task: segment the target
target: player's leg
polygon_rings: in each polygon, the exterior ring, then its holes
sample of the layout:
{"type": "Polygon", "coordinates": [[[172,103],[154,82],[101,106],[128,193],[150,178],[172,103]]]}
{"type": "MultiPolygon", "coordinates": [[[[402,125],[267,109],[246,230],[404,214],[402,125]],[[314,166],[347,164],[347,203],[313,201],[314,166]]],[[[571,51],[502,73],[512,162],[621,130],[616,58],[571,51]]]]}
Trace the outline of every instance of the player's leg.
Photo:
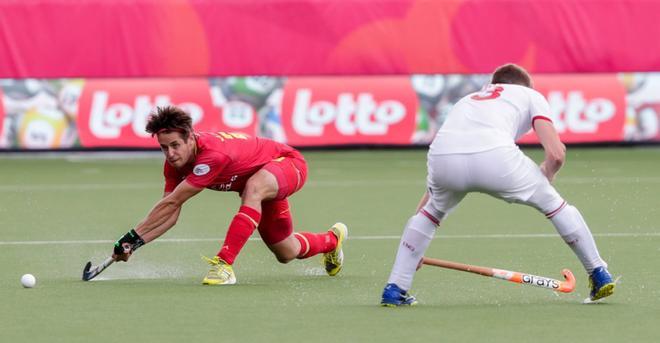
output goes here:
{"type": "MultiPolygon", "coordinates": [[[[294,259],[305,259],[322,253],[327,255],[340,249],[340,243],[344,240],[347,235],[346,226],[340,223],[336,224],[329,230],[323,233],[301,232],[293,232],[293,228],[290,209],[287,199],[267,201],[262,204],[263,214],[261,222],[258,229],[263,240],[276,257],[280,263],[287,263],[294,259]]],[[[338,268],[341,269],[341,263],[339,263],[338,268]]],[[[335,275],[338,271],[331,275],[335,275]]]]}
{"type": "Polygon", "coordinates": [[[347,236],[347,230],[345,225],[341,223],[334,224],[331,229],[324,233],[299,232],[293,233],[291,215],[287,198],[302,188],[306,180],[307,170],[306,163],[301,154],[293,152],[288,155],[277,159],[266,165],[262,168],[274,175],[278,186],[278,191],[275,200],[263,203],[264,209],[262,221],[259,227],[259,232],[266,243],[276,256],[280,262],[286,263],[295,258],[300,259],[307,258],[322,253],[324,254],[324,262],[328,274],[333,275],[337,274],[341,268],[341,264],[343,260],[343,254],[341,248],[342,242],[347,236]]]}
{"type": "Polygon", "coordinates": [[[463,182],[460,178],[466,175],[461,169],[461,161],[454,161],[461,158],[454,156],[444,156],[440,157],[430,157],[429,162],[429,174],[428,178],[429,192],[429,200],[416,214],[409,219],[404,229],[392,270],[382,296],[381,305],[388,306],[414,305],[418,301],[408,293],[412,285],[413,278],[419,263],[434,236],[435,232],[441,221],[465,196],[465,192],[449,190],[447,186],[452,187],[463,182]]]}
{"type": "Polygon", "coordinates": [[[412,285],[413,278],[418,265],[433,238],[436,229],[440,222],[441,215],[437,217],[429,214],[423,209],[408,220],[401,238],[394,264],[387,282],[382,294],[381,305],[388,306],[416,305],[417,301],[416,298],[408,293],[412,285]]]}
{"type": "Polygon", "coordinates": [[[248,181],[241,195],[241,205],[238,212],[233,218],[226,233],[224,242],[221,248],[215,257],[207,260],[211,267],[202,283],[208,285],[219,285],[232,284],[236,282],[235,275],[232,266],[236,258],[249,238],[261,221],[261,205],[262,201],[272,199],[276,197],[279,191],[277,179],[272,173],[265,169],[261,169],[254,174],[248,181]]]}
{"type": "Polygon", "coordinates": [[[583,218],[579,210],[562,199],[553,186],[545,181],[530,198],[527,203],[539,209],[552,223],[561,237],[574,252],[583,265],[587,273],[591,274],[593,270],[600,267],[607,268],[607,264],[601,257],[596,246],[593,236],[587,224],[583,218]],[[553,204],[549,206],[546,204],[553,204]]]}
{"type": "Polygon", "coordinates": [[[613,293],[615,285],[610,274],[607,269],[607,264],[601,257],[590,229],[578,209],[562,199],[552,185],[545,180],[527,202],[537,208],[550,220],[559,234],[581,262],[589,276],[590,282],[590,300],[597,300],[608,296],[613,293]]]}
{"type": "MultiPolygon", "coordinates": [[[[585,221],[577,208],[568,204],[558,193],[541,172],[538,166],[530,159],[517,149],[505,149],[493,150],[483,154],[470,168],[475,171],[475,179],[481,181],[478,187],[495,196],[510,202],[519,202],[533,207],[546,215],[551,221],[559,234],[580,260],[590,277],[597,279],[594,288],[599,289],[610,283],[611,277],[607,271],[607,264],[600,256],[593,237],[585,221]]],[[[607,286],[603,292],[612,287],[607,286]]]]}
{"type": "Polygon", "coordinates": [[[301,249],[299,241],[294,236],[292,222],[288,200],[273,200],[262,203],[263,214],[261,222],[258,228],[258,231],[263,241],[272,252],[280,263],[288,263],[297,257],[301,249]]]}
{"type": "Polygon", "coordinates": [[[300,243],[293,234],[293,228],[289,204],[287,198],[302,188],[306,180],[307,170],[306,162],[301,154],[297,152],[291,152],[289,155],[277,158],[263,167],[263,170],[267,170],[274,177],[277,184],[277,194],[271,201],[262,203],[264,214],[262,222],[259,228],[259,232],[264,242],[274,254],[280,263],[287,263],[294,259],[299,255],[301,248],[300,243]]]}
{"type": "Polygon", "coordinates": [[[242,202],[238,212],[233,218],[228,230],[226,236],[223,246],[217,255],[227,263],[232,264],[245,243],[259,224],[261,220],[261,206],[262,202],[275,198],[278,191],[278,186],[276,178],[269,171],[262,169],[257,172],[249,179],[241,196],[242,202]]]}

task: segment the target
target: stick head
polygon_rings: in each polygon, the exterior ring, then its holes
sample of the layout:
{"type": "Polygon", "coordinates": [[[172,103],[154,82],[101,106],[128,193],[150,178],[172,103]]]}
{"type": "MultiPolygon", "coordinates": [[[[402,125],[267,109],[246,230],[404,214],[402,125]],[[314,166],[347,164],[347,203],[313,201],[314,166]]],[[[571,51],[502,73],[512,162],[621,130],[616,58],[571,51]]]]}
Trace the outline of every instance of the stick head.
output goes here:
{"type": "Polygon", "coordinates": [[[563,269],[562,271],[562,275],[563,275],[566,281],[563,282],[562,281],[558,290],[562,292],[569,293],[573,291],[575,287],[576,281],[576,280],[572,272],[568,269],[563,269]]]}
{"type": "Polygon", "coordinates": [[[92,265],[91,261],[89,261],[85,266],[83,271],[82,280],[84,281],[88,281],[94,276],[90,274],[90,269],[92,265]]]}

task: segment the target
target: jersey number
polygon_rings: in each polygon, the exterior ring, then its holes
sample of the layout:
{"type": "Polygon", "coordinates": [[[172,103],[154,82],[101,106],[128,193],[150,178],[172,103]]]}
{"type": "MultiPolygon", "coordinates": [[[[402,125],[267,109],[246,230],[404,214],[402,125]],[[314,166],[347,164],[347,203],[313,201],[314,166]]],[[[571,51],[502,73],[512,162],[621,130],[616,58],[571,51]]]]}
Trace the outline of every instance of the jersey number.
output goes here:
{"type": "Polygon", "coordinates": [[[222,141],[232,139],[248,139],[248,135],[242,133],[228,132],[216,132],[216,137],[222,140],[222,141]]]}
{"type": "Polygon", "coordinates": [[[504,89],[503,87],[499,86],[489,86],[487,89],[479,93],[472,96],[471,99],[476,100],[486,100],[498,98],[501,94],[501,93],[504,89]]]}

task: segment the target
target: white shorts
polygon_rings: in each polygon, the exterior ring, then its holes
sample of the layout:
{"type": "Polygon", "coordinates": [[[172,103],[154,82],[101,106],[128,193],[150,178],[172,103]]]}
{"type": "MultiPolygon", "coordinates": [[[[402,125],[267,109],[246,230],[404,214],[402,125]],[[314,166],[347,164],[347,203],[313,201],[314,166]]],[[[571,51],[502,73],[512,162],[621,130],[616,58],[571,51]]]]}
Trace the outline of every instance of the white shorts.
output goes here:
{"type": "Polygon", "coordinates": [[[478,192],[485,193],[512,203],[522,203],[533,207],[550,217],[565,205],[564,200],[541,172],[539,166],[516,147],[503,147],[483,152],[466,154],[429,155],[427,163],[428,169],[427,186],[431,197],[423,209],[437,219],[441,219],[455,208],[468,192],[478,192]]]}

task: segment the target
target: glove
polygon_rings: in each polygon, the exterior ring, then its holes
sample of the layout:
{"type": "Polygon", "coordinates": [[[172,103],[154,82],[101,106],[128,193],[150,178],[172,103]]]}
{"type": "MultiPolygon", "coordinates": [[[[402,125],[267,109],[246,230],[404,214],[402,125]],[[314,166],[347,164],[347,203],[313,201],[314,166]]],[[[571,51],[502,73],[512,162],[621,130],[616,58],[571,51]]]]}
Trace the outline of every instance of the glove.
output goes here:
{"type": "Polygon", "coordinates": [[[131,254],[135,251],[140,247],[145,244],[144,240],[132,229],[121,237],[121,238],[114,243],[113,256],[116,260],[120,260],[127,261],[131,254]]]}

